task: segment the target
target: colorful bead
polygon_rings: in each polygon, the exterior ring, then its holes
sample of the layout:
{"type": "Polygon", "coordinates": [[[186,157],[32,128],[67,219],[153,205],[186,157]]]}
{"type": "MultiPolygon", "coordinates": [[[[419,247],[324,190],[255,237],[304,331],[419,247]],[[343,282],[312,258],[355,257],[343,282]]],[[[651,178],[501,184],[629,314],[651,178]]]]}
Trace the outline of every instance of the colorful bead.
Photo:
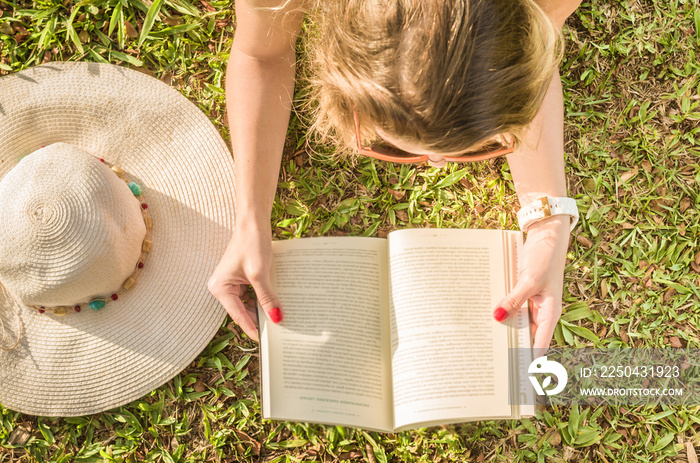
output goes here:
{"type": "Polygon", "coordinates": [[[103,163],[105,163],[105,160],[103,158],[99,158],[99,161],[103,163]]]}
{"type": "Polygon", "coordinates": [[[139,196],[142,194],[142,190],[140,186],[137,184],[133,182],[130,182],[128,186],[129,186],[130,189],[135,196],[139,196]]]}
{"type": "Polygon", "coordinates": [[[116,294],[112,294],[111,297],[112,300],[114,301],[118,300],[118,295],[116,294]]]}
{"type": "Polygon", "coordinates": [[[144,240],[142,246],[142,251],[145,252],[150,252],[151,246],[152,246],[152,242],[148,240],[144,240]]]}
{"type": "Polygon", "coordinates": [[[38,309],[38,313],[40,314],[44,314],[45,312],[45,310],[43,309],[38,309]]]}
{"type": "Polygon", "coordinates": [[[106,303],[106,301],[101,299],[94,299],[89,303],[89,307],[94,310],[99,310],[105,307],[106,303]]]}
{"type": "Polygon", "coordinates": [[[116,173],[119,177],[120,176],[124,175],[125,171],[118,166],[116,165],[112,167],[112,171],[116,173]]]}
{"type": "Polygon", "coordinates": [[[81,307],[80,305],[76,305],[74,308],[74,311],[79,313],[81,311],[81,307]]]}
{"type": "Polygon", "coordinates": [[[68,313],[67,312],[65,307],[58,307],[53,310],[54,315],[59,316],[64,316],[68,313]]]}
{"type": "Polygon", "coordinates": [[[130,290],[134,285],[135,284],[135,280],[133,278],[129,278],[124,282],[123,286],[125,290],[130,290]]]}
{"type": "Polygon", "coordinates": [[[148,204],[146,203],[142,203],[141,206],[143,210],[148,209],[148,204]]]}
{"type": "Polygon", "coordinates": [[[138,269],[142,269],[144,267],[144,263],[143,262],[139,262],[137,265],[138,269]]]}

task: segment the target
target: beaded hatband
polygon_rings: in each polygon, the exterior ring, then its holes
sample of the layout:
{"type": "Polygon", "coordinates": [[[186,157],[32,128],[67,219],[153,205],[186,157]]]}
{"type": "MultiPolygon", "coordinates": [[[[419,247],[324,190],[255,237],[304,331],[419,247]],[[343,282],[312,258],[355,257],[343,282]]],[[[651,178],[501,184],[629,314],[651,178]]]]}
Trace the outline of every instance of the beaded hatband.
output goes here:
{"type": "MultiPolygon", "coordinates": [[[[111,170],[121,179],[125,181],[132,193],[141,203],[140,207],[146,229],[146,234],[142,243],[141,254],[134,270],[121,286],[123,290],[130,290],[135,284],[138,276],[144,267],[145,258],[150,251],[153,242],[150,240],[153,223],[148,209],[148,205],[144,200],[142,193],[142,188],[137,184],[133,182],[129,182],[123,169],[116,165],[111,165],[111,170]]],[[[108,302],[118,300],[121,290],[106,297],[102,297],[94,298],[88,302],[71,306],[43,307],[45,306],[29,306],[37,310],[39,314],[50,313],[57,316],[65,316],[71,309],[75,312],[81,312],[83,307],[89,308],[95,310],[99,310],[105,307],[108,302]]],[[[101,162],[109,165],[104,159],[100,158],[101,162]]]]}

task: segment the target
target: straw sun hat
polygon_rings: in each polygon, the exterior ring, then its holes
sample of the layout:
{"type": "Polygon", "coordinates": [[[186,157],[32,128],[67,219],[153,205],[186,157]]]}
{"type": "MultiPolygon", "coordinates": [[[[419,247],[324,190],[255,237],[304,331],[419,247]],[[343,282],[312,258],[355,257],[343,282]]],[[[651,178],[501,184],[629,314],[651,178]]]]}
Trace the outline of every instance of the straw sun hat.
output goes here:
{"type": "Polygon", "coordinates": [[[142,73],[109,64],[74,63],[50,63],[0,78],[0,331],[0,405],[23,413],[47,416],[73,416],[95,413],[128,403],[159,387],[185,368],[209,343],[224,319],[225,311],[207,291],[206,284],[226,246],[232,230],[234,198],[233,163],[225,142],[204,114],[174,89],[142,73]]]}

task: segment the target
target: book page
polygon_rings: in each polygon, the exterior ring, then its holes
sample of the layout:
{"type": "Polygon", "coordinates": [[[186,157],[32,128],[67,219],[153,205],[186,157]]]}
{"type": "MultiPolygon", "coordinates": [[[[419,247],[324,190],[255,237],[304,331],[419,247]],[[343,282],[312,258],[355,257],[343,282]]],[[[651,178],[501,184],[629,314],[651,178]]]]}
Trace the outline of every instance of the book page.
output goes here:
{"type": "MultiPolygon", "coordinates": [[[[513,329],[511,329],[510,352],[511,358],[509,371],[511,394],[509,403],[513,406],[514,417],[535,416],[534,397],[535,392],[528,378],[527,370],[533,359],[528,302],[526,300],[517,314],[513,329]]],[[[507,274],[507,286],[509,290],[515,287],[521,268],[521,261],[518,257],[523,247],[523,234],[518,232],[511,231],[504,232],[507,244],[505,260],[510,270],[507,274]]]]}
{"type": "Polygon", "coordinates": [[[268,321],[261,312],[261,354],[263,370],[263,417],[268,418],[354,426],[388,431],[392,429],[390,358],[386,245],[386,240],[376,238],[335,237],[331,238],[308,238],[273,242],[273,283],[282,304],[284,319],[278,326],[268,321]]]}
{"type": "Polygon", "coordinates": [[[510,417],[508,363],[509,327],[495,321],[492,316],[495,305],[505,295],[506,273],[504,266],[504,233],[499,230],[414,229],[392,232],[389,236],[393,384],[396,428],[423,423],[445,423],[470,420],[479,417],[510,417]]]}

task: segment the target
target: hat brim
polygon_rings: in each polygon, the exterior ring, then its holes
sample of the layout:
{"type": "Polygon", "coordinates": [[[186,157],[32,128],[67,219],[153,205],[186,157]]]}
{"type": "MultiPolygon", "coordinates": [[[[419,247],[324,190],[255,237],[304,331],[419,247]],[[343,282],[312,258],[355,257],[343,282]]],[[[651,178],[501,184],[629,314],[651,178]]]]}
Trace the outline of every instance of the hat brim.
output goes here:
{"type": "Polygon", "coordinates": [[[139,72],[108,64],[76,62],[54,62],[0,78],[0,180],[25,156],[47,144],[67,142],[123,168],[129,179],[140,184],[153,221],[151,252],[135,286],[100,311],[85,310],[62,317],[38,313],[31,308],[2,305],[0,312],[6,328],[16,325],[15,310],[22,326],[21,342],[14,350],[0,351],[0,403],[6,407],[27,414],[46,416],[74,416],[96,413],[128,403],[165,383],[191,363],[213,338],[225,317],[225,311],[207,290],[206,283],[224,251],[233,230],[234,192],[233,160],[225,143],[208,118],[192,103],[168,85],[139,72]]]}

